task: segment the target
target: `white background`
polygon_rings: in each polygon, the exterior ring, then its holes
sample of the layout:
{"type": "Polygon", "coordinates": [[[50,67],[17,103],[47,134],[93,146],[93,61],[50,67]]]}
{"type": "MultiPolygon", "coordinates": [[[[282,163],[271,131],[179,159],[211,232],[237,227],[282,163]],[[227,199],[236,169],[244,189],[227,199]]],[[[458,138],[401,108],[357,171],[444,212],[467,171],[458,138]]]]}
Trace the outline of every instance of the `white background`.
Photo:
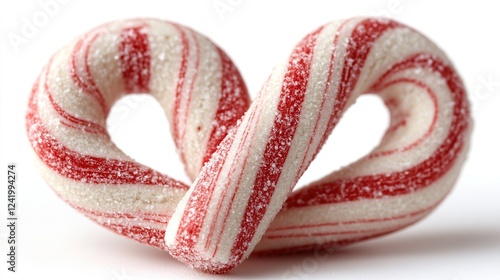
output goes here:
{"type": "MultiPolygon", "coordinates": [[[[18,273],[7,272],[6,255],[6,188],[2,186],[0,209],[2,221],[0,229],[1,279],[112,279],[116,280],[159,279],[213,279],[217,278],[248,279],[256,278],[331,279],[500,279],[500,172],[499,168],[500,70],[499,7],[494,6],[494,1],[419,1],[415,0],[341,1],[276,1],[252,0],[154,1],[97,1],[67,0],[28,38],[18,46],[8,39],[15,34],[20,35],[26,20],[33,21],[33,17],[45,12],[37,1],[1,1],[0,14],[2,34],[0,50],[1,168],[5,170],[8,163],[16,163],[18,175],[18,273]],[[90,221],[57,198],[34,168],[31,151],[25,136],[24,122],[28,93],[37,75],[52,53],[78,35],[104,22],[129,17],[157,17],[185,24],[207,35],[226,50],[240,68],[253,97],[276,62],[285,56],[302,36],[326,22],[359,15],[384,15],[397,19],[418,29],[435,41],[448,53],[463,77],[473,103],[474,127],[472,149],[459,181],[452,193],[432,215],[416,225],[392,235],[346,248],[328,256],[316,257],[312,254],[306,254],[264,258],[252,257],[227,276],[211,276],[191,270],[174,260],[166,253],[114,234],[90,221]],[[217,10],[214,5],[225,6],[227,10],[217,10]]],[[[158,105],[148,97],[130,98],[119,104],[127,113],[111,115],[108,124],[112,130],[112,136],[121,148],[140,161],[181,180],[187,180],[172,144],[166,121],[158,105]]],[[[378,98],[367,96],[361,98],[346,115],[301,182],[307,182],[361,156],[375,146],[387,125],[387,113],[378,98]],[[358,144],[349,139],[361,139],[358,144]]],[[[3,170],[0,181],[8,181],[3,170]]]]}

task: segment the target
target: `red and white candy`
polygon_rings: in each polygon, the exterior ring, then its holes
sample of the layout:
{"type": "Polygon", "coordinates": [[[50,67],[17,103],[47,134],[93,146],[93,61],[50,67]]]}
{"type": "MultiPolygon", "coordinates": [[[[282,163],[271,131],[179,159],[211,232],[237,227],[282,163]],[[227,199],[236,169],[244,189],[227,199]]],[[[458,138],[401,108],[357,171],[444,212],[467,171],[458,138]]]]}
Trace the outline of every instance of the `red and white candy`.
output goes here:
{"type": "Polygon", "coordinates": [[[285,61],[277,66],[251,105],[242,78],[228,57],[206,38],[185,27],[157,20],[131,20],[111,23],[97,28],[58,52],[44,69],[33,89],[27,119],[28,134],[44,178],[60,197],[95,221],[121,234],[168,251],[175,257],[201,270],[216,273],[226,272],[240,264],[252,252],[269,253],[308,250],[323,246],[341,246],[393,232],[416,222],[432,211],[443,199],[456,181],[468,149],[471,124],[468,101],[460,78],[443,52],[421,34],[399,23],[387,19],[357,18],[325,25],[305,37],[285,61]],[[105,128],[105,119],[113,103],[124,94],[131,92],[149,92],[160,102],[169,120],[174,139],[189,176],[195,183],[190,187],[133,161],[113,144],[105,128]],[[374,93],[382,98],[390,111],[391,123],[380,144],[368,155],[352,164],[294,192],[293,188],[347,108],[363,93],[374,93]]]}

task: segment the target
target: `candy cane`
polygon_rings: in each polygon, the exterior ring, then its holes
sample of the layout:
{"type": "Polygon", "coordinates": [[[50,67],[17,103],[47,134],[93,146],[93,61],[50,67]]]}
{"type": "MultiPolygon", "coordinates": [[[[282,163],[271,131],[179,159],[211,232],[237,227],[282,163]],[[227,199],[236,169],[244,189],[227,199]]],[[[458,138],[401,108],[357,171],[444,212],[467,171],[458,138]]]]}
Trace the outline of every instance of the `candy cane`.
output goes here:
{"type": "Polygon", "coordinates": [[[277,66],[251,105],[241,76],[224,52],[204,37],[185,27],[156,20],[130,20],[111,23],[94,29],[54,55],[33,87],[27,118],[28,135],[44,178],[60,197],[98,223],[121,234],[168,251],[175,257],[198,269],[214,273],[227,272],[242,262],[251,252],[274,253],[315,249],[319,246],[341,246],[393,232],[416,222],[432,211],[444,198],[456,180],[468,149],[471,126],[468,103],[463,85],[449,60],[440,49],[419,33],[399,23],[386,19],[357,18],[325,25],[305,37],[285,61],[277,66]],[[132,92],[150,92],[165,110],[179,154],[193,183],[190,187],[133,161],[113,144],[105,128],[105,120],[113,103],[124,94],[132,92]],[[380,144],[368,155],[352,164],[292,193],[293,188],[347,108],[363,93],[375,93],[383,99],[391,114],[391,123],[380,144]]]}

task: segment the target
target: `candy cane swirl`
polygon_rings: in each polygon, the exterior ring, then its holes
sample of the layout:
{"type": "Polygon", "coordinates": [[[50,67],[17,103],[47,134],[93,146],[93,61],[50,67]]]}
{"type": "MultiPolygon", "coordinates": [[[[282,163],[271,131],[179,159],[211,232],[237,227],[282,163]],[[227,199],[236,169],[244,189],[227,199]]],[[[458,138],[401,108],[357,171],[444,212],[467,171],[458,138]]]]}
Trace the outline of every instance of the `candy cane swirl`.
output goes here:
{"type": "Polygon", "coordinates": [[[118,233],[168,251],[175,257],[201,270],[216,273],[226,272],[238,265],[252,252],[269,253],[308,250],[323,246],[341,246],[393,232],[416,222],[432,211],[443,199],[456,181],[468,149],[471,127],[469,106],[463,84],[450,61],[438,47],[415,30],[391,20],[368,18],[357,18],[327,24],[306,36],[283,63],[278,65],[251,104],[241,75],[226,54],[202,35],[176,24],[150,19],[139,19],[113,22],[94,29],[55,54],[34,84],[27,116],[28,135],[44,178],[61,198],[98,223],[118,233]],[[134,161],[113,144],[105,128],[106,118],[113,103],[126,93],[152,93],[165,111],[178,152],[193,183],[190,187],[134,161]],[[391,122],[381,142],[371,153],[354,163],[294,192],[292,190],[348,107],[363,93],[373,93],[381,97],[389,109],[391,122]]]}

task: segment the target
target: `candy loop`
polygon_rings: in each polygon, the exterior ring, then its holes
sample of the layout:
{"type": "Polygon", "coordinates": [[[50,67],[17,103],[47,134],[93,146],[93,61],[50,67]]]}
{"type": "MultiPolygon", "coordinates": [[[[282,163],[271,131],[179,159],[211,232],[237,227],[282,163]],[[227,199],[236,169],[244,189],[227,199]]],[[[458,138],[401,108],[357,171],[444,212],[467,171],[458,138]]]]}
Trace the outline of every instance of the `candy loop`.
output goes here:
{"type": "Polygon", "coordinates": [[[414,30],[392,20],[371,18],[356,18],[327,24],[312,32],[299,42],[286,61],[277,66],[252,103],[240,74],[225,53],[202,35],[179,25],[151,19],[126,20],[103,25],[89,32],[55,54],[34,85],[27,116],[27,130],[40,170],[47,182],[61,198],[96,222],[120,234],[165,250],[189,265],[207,272],[224,273],[237,266],[253,252],[276,253],[314,249],[318,246],[341,246],[394,232],[418,221],[428,214],[442,201],[457,179],[468,149],[471,127],[469,106],[463,84],[446,55],[430,41],[414,30]],[[132,92],[147,92],[154,96],[165,111],[178,152],[189,176],[194,182],[191,187],[133,161],[113,144],[105,128],[105,121],[112,104],[123,95],[132,92]],[[354,163],[294,192],[293,188],[320,149],[344,112],[363,93],[378,94],[384,101],[391,115],[390,125],[379,145],[368,155],[354,163]]]}

